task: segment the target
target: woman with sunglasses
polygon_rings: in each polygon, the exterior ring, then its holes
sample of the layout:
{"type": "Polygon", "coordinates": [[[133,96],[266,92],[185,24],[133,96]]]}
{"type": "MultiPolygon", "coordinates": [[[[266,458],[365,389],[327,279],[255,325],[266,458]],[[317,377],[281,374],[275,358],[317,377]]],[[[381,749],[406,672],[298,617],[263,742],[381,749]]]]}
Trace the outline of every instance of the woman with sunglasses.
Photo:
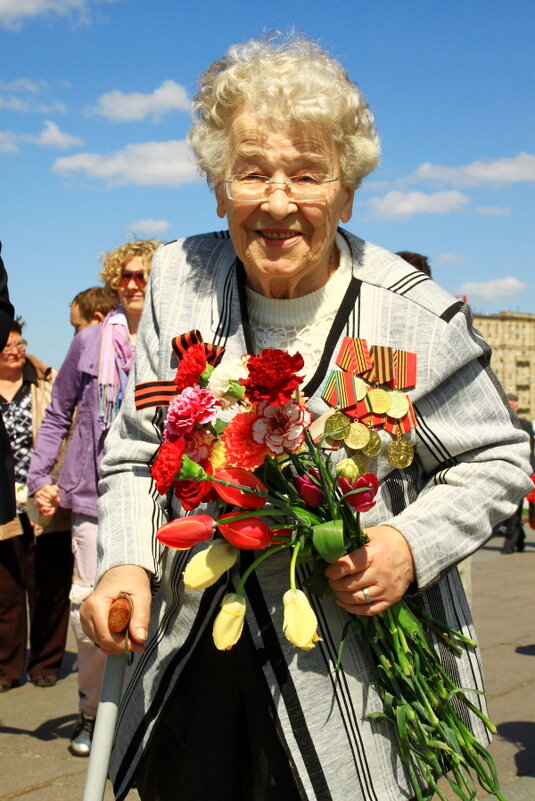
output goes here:
{"type": "Polygon", "coordinates": [[[71,622],[77,641],[80,714],[71,737],[70,752],[77,756],[88,756],[100,690],[104,658],[82,631],[79,619],[79,607],[93,587],[97,557],[97,502],[98,468],[103,452],[104,439],[121,404],[134,354],[137,331],[142,309],[152,257],[160,242],[156,240],[132,241],[105,255],[101,277],[106,287],[115,292],[118,299],[118,306],[108,314],[101,325],[88,326],[76,334],[59,373],[31,460],[27,489],[43,515],[51,515],[58,506],[72,510],[72,545],[74,557],[74,574],[71,592],[71,622]],[[57,483],[52,480],[51,469],[77,408],[76,422],[57,483]]]}

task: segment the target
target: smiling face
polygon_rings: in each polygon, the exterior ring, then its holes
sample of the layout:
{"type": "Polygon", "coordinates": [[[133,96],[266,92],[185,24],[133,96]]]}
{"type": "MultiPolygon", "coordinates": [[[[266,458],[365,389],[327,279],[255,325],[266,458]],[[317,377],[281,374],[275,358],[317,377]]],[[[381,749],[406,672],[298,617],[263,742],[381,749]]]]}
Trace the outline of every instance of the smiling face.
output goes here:
{"type": "Polygon", "coordinates": [[[143,261],[140,256],[135,256],[123,266],[122,273],[125,277],[116,290],[118,295],[120,304],[124,309],[127,319],[140,316],[143,306],[146,291],[144,267],[143,261]],[[127,275],[132,273],[136,275],[131,276],[127,275]]]}
{"type": "MultiPolygon", "coordinates": [[[[260,202],[237,202],[227,198],[224,183],[216,188],[218,216],[227,218],[231,238],[237,255],[244,264],[249,285],[256,291],[269,297],[289,298],[302,296],[316,290],[325,284],[338,265],[334,239],[339,221],[346,222],[351,218],[354,191],[338,180],[324,184],[326,199],[321,202],[296,204],[282,186],[272,186],[265,200],[260,202]]],[[[323,174],[336,179],[340,175],[336,150],[323,131],[312,126],[295,126],[280,130],[258,122],[252,114],[243,113],[234,117],[229,136],[229,161],[226,174],[260,174],[274,181],[285,181],[304,173],[323,174]]]]}

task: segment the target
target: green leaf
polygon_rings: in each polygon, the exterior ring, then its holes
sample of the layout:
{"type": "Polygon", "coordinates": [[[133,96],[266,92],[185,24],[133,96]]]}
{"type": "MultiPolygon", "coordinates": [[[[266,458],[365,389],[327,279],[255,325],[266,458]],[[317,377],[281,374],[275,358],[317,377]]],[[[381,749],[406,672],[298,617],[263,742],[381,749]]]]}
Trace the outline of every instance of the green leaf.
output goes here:
{"type": "Polygon", "coordinates": [[[333,520],[312,527],[314,545],[321,557],[328,563],[333,563],[345,555],[346,551],[344,539],[343,520],[333,520]]]}

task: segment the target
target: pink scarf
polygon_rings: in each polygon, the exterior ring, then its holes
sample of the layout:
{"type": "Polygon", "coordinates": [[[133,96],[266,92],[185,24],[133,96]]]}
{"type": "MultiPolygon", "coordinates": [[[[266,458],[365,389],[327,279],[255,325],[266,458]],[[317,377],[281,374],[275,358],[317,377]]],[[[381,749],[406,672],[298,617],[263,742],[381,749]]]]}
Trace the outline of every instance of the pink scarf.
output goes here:
{"type": "Polygon", "coordinates": [[[99,357],[98,380],[99,418],[103,425],[104,429],[108,429],[116,416],[124,397],[128,375],[132,365],[134,353],[130,340],[126,318],[122,307],[118,308],[110,312],[103,322],[99,357]]]}

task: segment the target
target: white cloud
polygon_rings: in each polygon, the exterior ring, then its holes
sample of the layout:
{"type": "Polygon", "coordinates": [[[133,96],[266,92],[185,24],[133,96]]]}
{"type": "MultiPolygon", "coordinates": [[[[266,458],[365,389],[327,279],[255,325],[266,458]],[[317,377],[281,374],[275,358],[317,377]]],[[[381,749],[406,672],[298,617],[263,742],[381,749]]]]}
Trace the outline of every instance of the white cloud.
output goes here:
{"type": "Polygon", "coordinates": [[[52,121],[45,121],[44,128],[39,136],[24,136],[24,140],[46,147],[53,147],[61,149],[67,149],[71,147],[82,145],[85,140],[61,131],[59,127],[52,121]]]}
{"type": "Polygon", "coordinates": [[[440,192],[433,194],[428,194],[420,192],[411,192],[405,193],[394,189],[381,198],[371,198],[368,202],[368,206],[376,216],[393,220],[406,218],[418,214],[446,214],[456,211],[469,202],[469,198],[457,191],[440,192]]]}
{"type": "Polygon", "coordinates": [[[143,233],[148,235],[153,234],[157,234],[165,232],[169,228],[170,224],[167,220],[163,220],[145,219],[141,219],[133,222],[128,226],[129,230],[135,233],[143,233]]]}
{"type": "Polygon", "coordinates": [[[435,258],[433,260],[433,264],[439,266],[439,265],[458,264],[464,263],[466,261],[466,257],[461,254],[445,252],[445,253],[440,254],[435,258]]]}
{"type": "Polygon", "coordinates": [[[198,175],[196,168],[192,161],[190,149],[185,141],[172,140],[165,142],[152,142],[128,145],[122,150],[103,155],[92,153],[82,153],[68,157],[57,159],[53,166],[53,171],[65,175],[77,172],[82,172],[91,177],[102,180],[109,186],[132,184],[148,186],[175,186],[195,180],[198,175]]]}
{"type": "Polygon", "coordinates": [[[98,101],[98,105],[92,111],[114,121],[123,122],[142,120],[150,116],[157,120],[164,114],[174,111],[189,111],[190,103],[185,88],[172,80],[166,80],[150,94],[143,94],[138,92],[124,93],[119,90],[114,90],[101,96],[98,101]]]}
{"type": "Polygon", "coordinates": [[[15,133],[10,131],[0,131],[0,153],[11,153],[18,152],[17,138],[15,133]]]}
{"type": "Polygon", "coordinates": [[[483,206],[482,206],[475,209],[476,213],[485,216],[506,217],[511,215],[512,211],[510,207],[483,206]]]}
{"type": "Polygon", "coordinates": [[[455,294],[468,297],[469,299],[476,297],[491,302],[507,299],[526,291],[529,286],[512,275],[502,279],[498,279],[480,283],[476,282],[467,282],[463,284],[457,289],[455,294]]]}
{"type": "MultiPolygon", "coordinates": [[[[70,16],[75,13],[81,21],[87,21],[89,8],[94,2],[103,2],[103,0],[0,0],[0,26],[10,30],[19,30],[25,22],[44,15],[70,16]]],[[[105,0],[109,2],[114,0],[105,0]]]]}
{"type": "Polygon", "coordinates": [[[476,161],[466,165],[451,167],[436,165],[428,162],[421,165],[409,179],[412,182],[425,180],[442,182],[456,186],[473,186],[488,185],[499,186],[514,183],[535,181],[535,155],[523,152],[512,158],[504,158],[492,161],[476,161]]]}
{"type": "MultiPolygon", "coordinates": [[[[22,92],[26,91],[36,95],[41,90],[43,83],[36,83],[36,82],[26,78],[20,78],[9,81],[0,80],[0,91],[11,92],[22,92]]],[[[0,10],[2,6],[2,0],[0,0],[0,10]]]]}
{"type": "Polygon", "coordinates": [[[67,110],[65,104],[57,100],[50,104],[38,102],[34,97],[21,98],[14,95],[8,95],[3,97],[0,96],[0,109],[5,109],[11,111],[26,113],[31,113],[48,114],[56,112],[64,113],[67,110]]]}

